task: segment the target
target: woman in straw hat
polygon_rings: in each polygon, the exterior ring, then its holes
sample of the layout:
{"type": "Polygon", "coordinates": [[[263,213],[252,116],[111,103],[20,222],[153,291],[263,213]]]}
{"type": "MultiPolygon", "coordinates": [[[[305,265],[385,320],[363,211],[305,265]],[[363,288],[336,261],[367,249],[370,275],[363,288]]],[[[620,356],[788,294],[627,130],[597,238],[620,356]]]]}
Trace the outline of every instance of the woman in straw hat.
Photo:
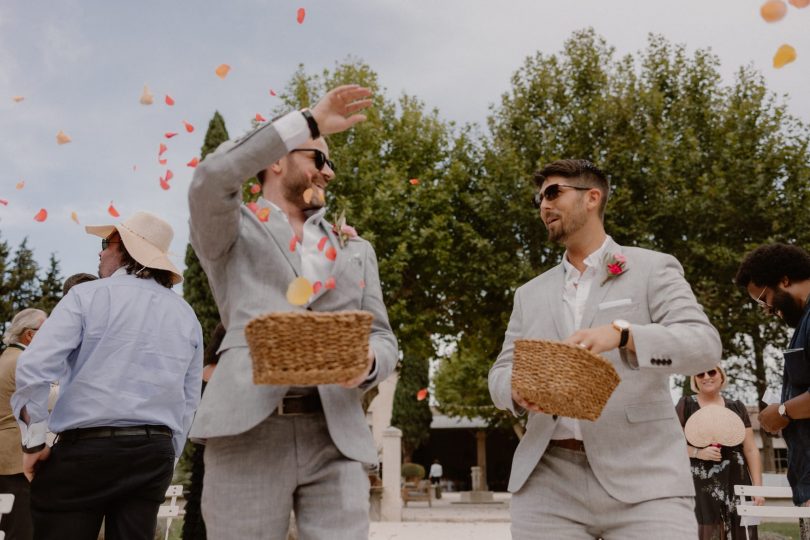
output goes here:
{"type": "MultiPolygon", "coordinates": [[[[745,428],[745,435],[742,443],[735,446],[716,446],[696,447],[686,441],[696,491],[695,510],[698,523],[699,536],[700,540],[743,540],[747,538],[757,540],[756,527],[748,527],[748,537],[744,527],[740,526],[740,517],[735,513],[734,485],[752,485],[762,485],[760,454],[756,446],[749,416],[745,406],[740,400],[728,400],[720,393],[727,383],[725,371],[718,365],[713,369],[690,377],[690,385],[695,395],[682,397],[676,406],[681,425],[685,426],[689,418],[700,409],[714,405],[727,408],[740,418],[745,428]]],[[[765,501],[757,496],[755,503],[760,506],[765,501]]]]}

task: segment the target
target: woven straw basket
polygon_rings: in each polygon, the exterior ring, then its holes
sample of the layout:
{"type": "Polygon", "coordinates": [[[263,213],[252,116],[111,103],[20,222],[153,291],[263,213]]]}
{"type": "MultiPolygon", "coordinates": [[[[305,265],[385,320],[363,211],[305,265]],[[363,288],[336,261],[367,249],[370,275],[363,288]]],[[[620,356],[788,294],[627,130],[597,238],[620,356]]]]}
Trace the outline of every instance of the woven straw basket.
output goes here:
{"type": "Polygon", "coordinates": [[[741,444],[745,437],[745,426],[741,418],[735,413],[727,408],[716,405],[709,405],[701,408],[690,416],[685,425],[684,430],[687,441],[693,446],[703,448],[712,444],[720,444],[724,446],[735,446],[741,444]]]}
{"type": "Polygon", "coordinates": [[[336,384],[356,378],[364,372],[368,365],[368,343],[373,315],[362,311],[322,312],[303,311],[271,313],[259,316],[250,321],[244,331],[253,362],[253,379],[255,384],[302,385],[336,384]]]}
{"type": "Polygon", "coordinates": [[[600,356],[582,348],[554,341],[536,340],[516,340],[515,345],[512,378],[512,387],[526,400],[535,404],[547,414],[594,421],[598,419],[605,405],[621,380],[612,364],[600,356]]]}

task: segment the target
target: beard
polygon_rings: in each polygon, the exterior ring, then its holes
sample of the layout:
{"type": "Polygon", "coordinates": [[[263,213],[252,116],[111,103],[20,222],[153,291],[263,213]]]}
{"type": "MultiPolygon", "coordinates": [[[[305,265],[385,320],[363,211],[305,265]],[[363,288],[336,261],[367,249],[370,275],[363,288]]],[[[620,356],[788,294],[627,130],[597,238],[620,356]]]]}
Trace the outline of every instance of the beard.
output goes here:
{"type": "Polygon", "coordinates": [[[797,300],[787,292],[777,289],[773,297],[773,308],[778,311],[784,322],[793,328],[797,328],[804,314],[804,308],[803,303],[797,300]]]}
{"type": "Polygon", "coordinates": [[[563,244],[573,234],[580,230],[587,223],[587,214],[583,208],[577,208],[564,217],[559,214],[555,214],[558,218],[554,228],[547,227],[549,241],[563,244]]]}
{"type": "Polygon", "coordinates": [[[282,188],[284,198],[294,205],[305,211],[310,210],[317,210],[321,208],[325,205],[324,193],[322,189],[314,185],[311,178],[291,161],[288,172],[283,179],[282,188]],[[308,203],[304,196],[307,189],[312,189],[312,195],[308,203]]]}

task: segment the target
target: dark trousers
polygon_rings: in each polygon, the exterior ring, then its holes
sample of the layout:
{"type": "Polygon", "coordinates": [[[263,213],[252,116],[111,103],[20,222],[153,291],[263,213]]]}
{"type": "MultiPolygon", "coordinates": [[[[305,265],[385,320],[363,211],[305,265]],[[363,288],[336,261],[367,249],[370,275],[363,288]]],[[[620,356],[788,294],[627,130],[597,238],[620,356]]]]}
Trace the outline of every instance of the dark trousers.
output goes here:
{"type": "Polygon", "coordinates": [[[165,499],[165,493],[171,481],[175,458],[171,437],[156,435],[146,435],[74,440],[59,440],[53,448],[49,460],[40,463],[31,486],[31,503],[35,540],[96,540],[103,518],[105,522],[105,540],[154,540],[158,508],[165,499]]]}
{"type": "Polygon", "coordinates": [[[32,524],[30,506],[30,484],[23,474],[19,473],[15,475],[0,475],[0,493],[12,493],[15,497],[10,514],[0,516],[0,531],[5,532],[5,540],[30,540],[32,536],[32,524]]]}

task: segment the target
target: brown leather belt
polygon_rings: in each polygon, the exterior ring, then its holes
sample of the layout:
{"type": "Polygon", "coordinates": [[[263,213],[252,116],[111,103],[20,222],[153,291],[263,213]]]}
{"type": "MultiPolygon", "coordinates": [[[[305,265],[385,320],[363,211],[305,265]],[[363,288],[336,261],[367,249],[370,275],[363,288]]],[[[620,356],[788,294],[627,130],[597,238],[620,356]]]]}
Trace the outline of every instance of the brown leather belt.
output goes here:
{"type": "Polygon", "coordinates": [[[567,449],[580,452],[585,452],[585,449],[583,441],[576,439],[570,438],[572,439],[554,439],[550,440],[549,445],[567,449]]]}
{"type": "Polygon", "coordinates": [[[297,395],[291,395],[285,396],[279,404],[275,413],[280,416],[310,414],[321,413],[323,409],[319,394],[317,392],[310,394],[301,396],[297,395]]]}
{"type": "Polygon", "coordinates": [[[105,427],[77,428],[64,431],[57,436],[60,441],[73,441],[87,439],[109,438],[135,436],[160,437],[172,437],[173,434],[170,428],[162,425],[141,425],[143,426],[105,427]]]}

